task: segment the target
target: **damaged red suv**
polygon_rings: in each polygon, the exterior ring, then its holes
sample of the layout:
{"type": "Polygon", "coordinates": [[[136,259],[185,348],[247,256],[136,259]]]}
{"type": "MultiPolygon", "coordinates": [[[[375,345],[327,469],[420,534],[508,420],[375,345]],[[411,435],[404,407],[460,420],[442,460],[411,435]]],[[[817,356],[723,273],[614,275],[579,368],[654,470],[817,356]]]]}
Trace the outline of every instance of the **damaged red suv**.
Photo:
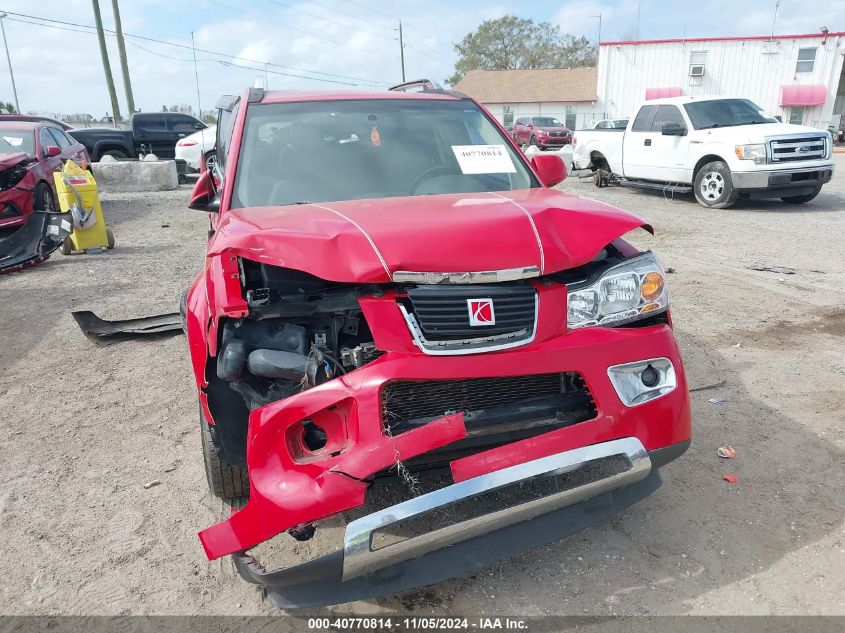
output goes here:
{"type": "Polygon", "coordinates": [[[189,289],[183,309],[198,390],[206,473],[212,492],[232,504],[232,516],[199,532],[209,559],[231,555],[244,579],[264,586],[271,601],[283,608],[318,606],[382,595],[436,582],[573,533],[637,502],[660,486],[659,468],[685,452],[690,440],[690,407],[685,377],[671,323],[664,273],[653,253],[637,251],[621,237],[648,224],[616,208],[551,189],[567,175],[559,156],[539,155],[529,161],[486,110],[466,95],[429,88],[414,93],[405,85],[386,92],[313,93],[252,91],[220,100],[217,166],[200,176],[190,206],[213,213],[205,268],[189,289]],[[319,539],[340,523],[345,526],[336,550],[286,567],[267,570],[249,551],[285,531],[298,540],[319,539]],[[393,496],[373,492],[389,486],[393,496]]]}

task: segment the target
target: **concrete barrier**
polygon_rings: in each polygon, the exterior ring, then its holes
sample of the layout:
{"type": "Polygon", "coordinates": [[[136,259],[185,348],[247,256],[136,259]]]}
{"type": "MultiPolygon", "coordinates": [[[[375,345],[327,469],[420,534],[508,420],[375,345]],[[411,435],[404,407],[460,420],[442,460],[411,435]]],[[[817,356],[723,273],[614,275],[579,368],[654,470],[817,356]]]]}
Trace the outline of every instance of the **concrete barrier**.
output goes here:
{"type": "Polygon", "coordinates": [[[97,182],[99,189],[106,192],[137,192],[175,190],[178,186],[178,179],[176,163],[171,160],[157,161],[126,161],[104,160],[92,165],[93,173],[97,182]]]}

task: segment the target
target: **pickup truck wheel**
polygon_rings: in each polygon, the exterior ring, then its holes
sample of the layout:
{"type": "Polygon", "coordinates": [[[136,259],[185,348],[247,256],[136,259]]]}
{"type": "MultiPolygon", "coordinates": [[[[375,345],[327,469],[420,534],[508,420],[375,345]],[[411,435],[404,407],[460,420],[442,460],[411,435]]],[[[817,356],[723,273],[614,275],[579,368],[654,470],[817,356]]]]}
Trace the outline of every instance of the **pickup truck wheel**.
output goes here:
{"type": "Polygon", "coordinates": [[[116,159],[126,159],[127,155],[123,151],[117,150],[108,150],[103,152],[100,157],[106,156],[110,156],[116,159]]]}
{"type": "Polygon", "coordinates": [[[794,196],[782,197],[781,199],[783,202],[795,204],[802,204],[808,202],[812,200],[819,194],[821,190],[821,186],[819,186],[814,189],[813,193],[799,196],[794,196]]]}
{"type": "Polygon", "coordinates": [[[228,464],[222,460],[214,441],[212,427],[208,424],[200,407],[199,414],[203,455],[207,482],[212,494],[231,504],[236,504],[249,496],[249,488],[248,471],[246,467],[228,464]]]}
{"type": "Polygon", "coordinates": [[[734,189],[729,168],[723,161],[715,161],[706,164],[696,173],[694,184],[694,191],[697,201],[703,206],[710,208],[727,208],[733,205],[738,197],[738,193],[734,189]]]}

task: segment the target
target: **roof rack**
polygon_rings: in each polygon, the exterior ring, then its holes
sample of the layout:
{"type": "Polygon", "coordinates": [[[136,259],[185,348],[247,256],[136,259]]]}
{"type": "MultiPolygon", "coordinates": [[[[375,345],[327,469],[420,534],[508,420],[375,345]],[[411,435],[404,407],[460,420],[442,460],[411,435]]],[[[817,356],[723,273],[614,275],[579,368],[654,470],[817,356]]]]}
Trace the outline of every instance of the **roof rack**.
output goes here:
{"type": "Polygon", "coordinates": [[[387,90],[402,92],[433,92],[452,95],[459,98],[467,98],[467,95],[453,90],[445,90],[437,81],[429,79],[417,79],[392,86],[387,90]]]}

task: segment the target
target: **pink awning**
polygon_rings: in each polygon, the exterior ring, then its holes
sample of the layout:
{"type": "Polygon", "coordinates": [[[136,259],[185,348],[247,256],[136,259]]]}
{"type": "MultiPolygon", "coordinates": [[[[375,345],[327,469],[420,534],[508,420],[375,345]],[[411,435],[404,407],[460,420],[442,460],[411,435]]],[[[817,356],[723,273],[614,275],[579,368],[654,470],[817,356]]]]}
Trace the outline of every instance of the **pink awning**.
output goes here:
{"type": "Polygon", "coordinates": [[[827,88],[823,85],[781,85],[781,92],[780,105],[785,106],[808,106],[821,105],[825,103],[827,96],[827,88]]]}
{"type": "Polygon", "coordinates": [[[645,100],[649,100],[667,97],[675,97],[684,95],[681,87],[663,87],[661,88],[647,88],[646,93],[645,100]]]}

